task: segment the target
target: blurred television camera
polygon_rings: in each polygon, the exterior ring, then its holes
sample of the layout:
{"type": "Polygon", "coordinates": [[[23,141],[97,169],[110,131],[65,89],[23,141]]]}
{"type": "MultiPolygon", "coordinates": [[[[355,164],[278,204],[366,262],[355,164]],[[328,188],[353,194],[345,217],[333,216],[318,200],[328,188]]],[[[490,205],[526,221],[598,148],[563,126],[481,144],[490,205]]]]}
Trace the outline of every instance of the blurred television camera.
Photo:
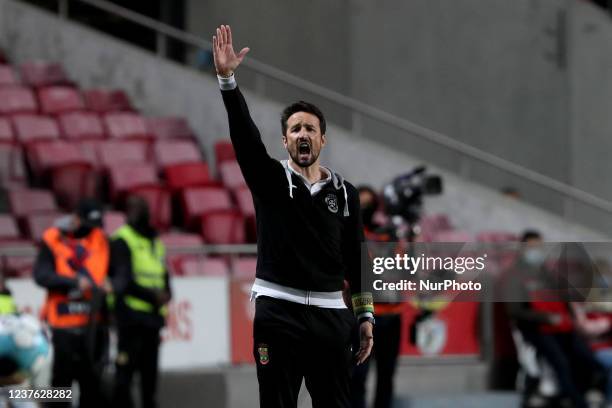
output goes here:
{"type": "Polygon", "coordinates": [[[408,173],[400,175],[395,178],[383,188],[383,197],[385,212],[390,218],[396,232],[395,234],[398,238],[407,235],[408,240],[412,241],[418,233],[418,223],[421,217],[423,209],[423,198],[427,195],[438,195],[442,193],[443,189],[442,179],[439,175],[429,174],[425,166],[418,166],[408,173]],[[400,232],[403,226],[408,228],[406,233],[400,232]]]}

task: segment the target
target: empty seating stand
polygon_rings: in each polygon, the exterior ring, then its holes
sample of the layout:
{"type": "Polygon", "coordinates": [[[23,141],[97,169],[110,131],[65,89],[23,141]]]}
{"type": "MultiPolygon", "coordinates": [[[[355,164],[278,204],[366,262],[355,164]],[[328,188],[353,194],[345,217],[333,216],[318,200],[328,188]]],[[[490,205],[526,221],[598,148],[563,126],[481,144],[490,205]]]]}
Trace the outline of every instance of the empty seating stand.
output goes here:
{"type": "Polygon", "coordinates": [[[35,213],[44,213],[57,212],[57,207],[52,193],[48,190],[36,189],[22,189],[20,190],[12,190],[8,192],[9,205],[11,209],[11,213],[16,217],[20,218],[35,213]]]}
{"type": "Polygon", "coordinates": [[[136,189],[146,187],[158,187],[160,183],[154,166],[143,163],[125,163],[113,165],[109,169],[109,180],[110,196],[112,200],[116,202],[128,193],[136,189]]]}
{"type": "Polygon", "coordinates": [[[0,64],[0,87],[7,86],[15,86],[20,84],[16,76],[12,67],[8,65],[0,64]]]}
{"type": "Polygon", "coordinates": [[[225,161],[232,161],[236,160],[236,155],[230,140],[220,140],[214,143],[214,148],[215,158],[217,167],[218,169],[219,164],[225,161]]]}
{"type": "Polygon", "coordinates": [[[25,166],[21,149],[15,145],[0,143],[0,186],[6,189],[22,188],[26,186],[27,182],[25,166]]]}
{"type": "Polygon", "coordinates": [[[58,117],[58,120],[63,138],[73,140],[83,141],[86,140],[101,140],[106,138],[106,136],[102,122],[97,114],[89,112],[73,112],[63,114],[58,117]]]}
{"type": "Polygon", "coordinates": [[[5,118],[0,117],[0,143],[5,144],[14,144],[16,141],[14,133],[9,120],[5,118]]]}
{"type": "Polygon", "coordinates": [[[0,214],[0,242],[4,243],[14,241],[19,241],[21,238],[17,223],[14,217],[8,214],[0,214]]]}
{"type": "Polygon", "coordinates": [[[166,247],[167,253],[166,257],[168,266],[172,274],[182,274],[181,265],[184,260],[189,259],[197,258],[197,255],[183,254],[175,250],[181,248],[194,248],[203,246],[203,241],[200,235],[191,233],[177,232],[166,233],[160,234],[160,239],[166,247]]]}
{"type": "Polygon", "coordinates": [[[242,187],[246,185],[245,181],[240,168],[237,161],[228,160],[219,164],[219,175],[222,183],[226,188],[230,190],[234,190],[242,187]]]}
{"type": "Polygon", "coordinates": [[[201,233],[205,242],[209,244],[242,244],[246,242],[245,237],[245,224],[244,219],[237,210],[214,210],[216,211],[206,212],[201,216],[201,233]]]}
{"type": "Polygon", "coordinates": [[[26,182],[26,173],[21,150],[17,145],[15,135],[9,120],[5,118],[0,118],[0,186],[7,189],[25,186],[26,182]]]}
{"type": "Polygon", "coordinates": [[[64,86],[51,86],[38,89],[38,98],[42,114],[55,115],[62,113],[84,110],[85,106],[81,96],[78,90],[72,87],[64,86]]]}
{"type": "Polygon", "coordinates": [[[234,194],[239,210],[245,221],[245,226],[246,242],[256,242],[256,226],[255,209],[252,196],[250,191],[246,185],[235,190],[234,194]]]}
{"type": "Polygon", "coordinates": [[[53,213],[37,213],[28,215],[24,217],[24,232],[34,241],[40,241],[46,229],[54,226],[59,219],[67,215],[66,213],[57,212],[53,213]]]}
{"type": "Polygon", "coordinates": [[[31,62],[20,65],[20,71],[23,82],[27,85],[36,88],[55,85],[61,85],[74,86],[73,82],[68,77],[62,66],[60,64],[49,62],[31,62]]]}
{"type": "Polygon", "coordinates": [[[229,192],[220,187],[198,187],[196,188],[187,188],[181,192],[181,202],[183,210],[184,220],[184,226],[189,229],[201,229],[201,217],[206,213],[221,210],[233,210],[233,206],[229,192]]]}
{"type": "Polygon", "coordinates": [[[7,86],[5,87],[0,87],[0,115],[11,115],[23,113],[36,113],[38,109],[37,101],[32,90],[26,87],[14,86],[7,86]]]}
{"type": "Polygon", "coordinates": [[[119,139],[138,139],[151,140],[153,137],[148,131],[143,117],[136,113],[126,112],[121,112],[117,113],[108,113],[104,115],[104,123],[108,134],[110,138],[119,139]]]}
{"type": "Polygon", "coordinates": [[[84,99],[88,110],[102,114],[110,112],[135,111],[127,95],[122,90],[102,89],[91,89],[83,92],[84,99]]]}
{"type": "Polygon", "coordinates": [[[186,119],[179,117],[154,117],[152,118],[147,118],[146,123],[148,131],[152,134],[154,138],[159,140],[176,139],[182,139],[191,140],[196,138],[186,119]]]}
{"type": "Polygon", "coordinates": [[[217,183],[211,179],[208,165],[203,162],[197,162],[195,163],[187,163],[174,165],[165,167],[164,174],[168,187],[172,191],[178,191],[190,187],[194,187],[216,185],[217,183]]]}
{"type": "Polygon", "coordinates": [[[146,142],[135,140],[126,140],[124,141],[108,141],[98,144],[98,158],[102,166],[109,167],[119,164],[134,163],[148,163],[149,159],[149,146],[146,142]]]}
{"type": "Polygon", "coordinates": [[[52,141],[60,138],[60,134],[59,127],[54,119],[45,116],[29,114],[21,114],[13,117],[12,120],[16,134],[17,139],[20,143],[25,144],[43,141],[52,141]]]}
{"type": "Polygon", "coordinates": [[[187,163],[201,162],[202,159],[200,151],[197,145],[191,141],[169,141],[165,140],[154,143],[153,150],[156,163],[161,168],[172,165],[187,163]]]}

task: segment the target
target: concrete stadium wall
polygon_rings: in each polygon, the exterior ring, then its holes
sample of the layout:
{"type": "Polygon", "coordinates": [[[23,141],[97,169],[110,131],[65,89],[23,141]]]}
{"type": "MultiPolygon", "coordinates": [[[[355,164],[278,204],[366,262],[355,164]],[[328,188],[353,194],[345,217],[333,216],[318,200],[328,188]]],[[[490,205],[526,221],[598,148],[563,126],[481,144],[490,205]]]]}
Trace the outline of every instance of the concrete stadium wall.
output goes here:
{"type": "MultiPolygon", "coordinates": [[[[227,121],[215,78],[155,57],[151,54],[79,25],[61,20],[50,14],[12,0],[0,0],[0,46],[6,49],[16,63],[36,59],[58,60],[63,63],[71,76],[84,87],[103,86],[124,88],[145,114],[174,114],[186,116],[199,135],[201,143],[209,150],[208,158],[212,160],[211,145],[214,140],[227,137],[227,121]]],[[[526,228],[540,228],[549,240],[608,240],[605,235],[569,222],[519,201],[509,200],[496,192],[460,178],[456,173],[438,169],[445,180],[445,195],[428,200],[428,212],[447,212],[457,227],[471,231],[501,229],[519,232],[526,228]]],[[[386,146],[368,137],[355,135],[342,128],[331,125],[328,131],[329,144],[322,158],[355,184],[367,183],[379,188],[395,175],[406,171],[423,161],[391,147],[386,146]]],[[[283,106],[247,91],[247,96],[255,122],[259,125],[265,142],[273,156],[281,158],[285,157],[280,138],[279,113],[283,106]]]]}
{"type": "MultiPolygon", "coordinates": [[[[581,188],[612,201],[612,184],[609,179],[612,172],[612,162],[610,158],[612,151],[612,117],[611,113],[612,97],[612,28],[610,17],[588,2],[573,2],[571,9],[571,15],[569,39],[570,57],[569,76],[571,99],[570,125],[572,160],[569,164],[573,184],[581,188]]],[[[593,220],[597,220],[599,216],[580,208],[593,220]]],[[[612,226],[606,225],[608,231],[612,226]]]]}
{"type": "MultiPolygon", "coordinates": [[[[220,23],[233,23],[240,43],[250,45],[255,56],[269,63],[432,129],[608,199],[612,199],[612,185],[601,180],[610,172],[606,154],[612,129],[607,108],[612,100],[609,72],[612,25],[607,13],[585,1],[567,0],[441,0],[381,1],[347,0],[333,3],[321,1],[304,3],[298,0],[253,2],[187,0],[188,15],[187,30],[207,36],[220,23]]],[[[526,200],[560,214],[568,213],[591,225],[601,225],[602,215],[579,205],[570,206],[558,195],[485,165],[461,160],[461,156],[410,135],[368,120],[353,123],[352,130],[495,189],[510,186],[518,188],[526,200]]],[[[290,94],[282,86],[266,95],[282,100],[290,94]]],[[[350,125],[342,111],[332,110],[340,124],[350,125]]],[[[612,226],[609,221],[604,228],[608,231],[612,226]]],[[[249,76],[244,83],[252,85],[249,76]]]]}

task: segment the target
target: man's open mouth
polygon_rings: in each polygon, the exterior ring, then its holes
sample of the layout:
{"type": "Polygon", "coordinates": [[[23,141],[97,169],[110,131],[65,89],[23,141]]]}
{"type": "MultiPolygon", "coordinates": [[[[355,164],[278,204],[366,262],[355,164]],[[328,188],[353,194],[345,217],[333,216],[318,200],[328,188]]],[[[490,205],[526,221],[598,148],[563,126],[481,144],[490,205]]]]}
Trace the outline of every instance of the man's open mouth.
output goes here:
{"type": "Polygon", "coordinates": [[[311,150],[310,144],[307,142],[300,142],[298,146],[298,153],[301,154],[310,154],[311,150]]]}

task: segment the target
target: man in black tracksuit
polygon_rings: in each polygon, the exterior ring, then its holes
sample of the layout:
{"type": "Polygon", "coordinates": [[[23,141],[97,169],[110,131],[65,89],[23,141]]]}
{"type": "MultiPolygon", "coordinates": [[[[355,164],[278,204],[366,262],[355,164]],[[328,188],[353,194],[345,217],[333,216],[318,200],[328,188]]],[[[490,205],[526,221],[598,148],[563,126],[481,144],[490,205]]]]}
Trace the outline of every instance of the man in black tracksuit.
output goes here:
{"type": "Polygon", "coordinates": [[[304,378],[315,407],[350,407],[349,383],[352,366],[351,331],[357,320],[344,303],[342,295],[344,279],[348,281],[352,295],[353,310],[360,323],[361,343],[355,357],[358,364],[366,360],[372,348],[373,307],[371,294],[361,292],[360,269],[362,260],[361,247],[363,236],[357,190],[339,175],[319,164],[319,153],[325,142],[325,118],[315,106],[304,102],[294,104],[285,109],[282,116],[283,142],[289,154],[289,160],[280,162],[270,157],[250,116],[246,102],[236,85],[233,73],[248,51],[247,47],[236,55],[232,47],[231,32],[228,26],[220,26],[213,39],[215,63],[223,98],[228,114],[231,138],[240,167],[253,196],[257,216],[258,258],[256,279],[251,292],[257,303],[254,325],[254,354],[257,365],[261,406],[266,408],[281,407],[296,407],[299,390],[304,378]]]}

